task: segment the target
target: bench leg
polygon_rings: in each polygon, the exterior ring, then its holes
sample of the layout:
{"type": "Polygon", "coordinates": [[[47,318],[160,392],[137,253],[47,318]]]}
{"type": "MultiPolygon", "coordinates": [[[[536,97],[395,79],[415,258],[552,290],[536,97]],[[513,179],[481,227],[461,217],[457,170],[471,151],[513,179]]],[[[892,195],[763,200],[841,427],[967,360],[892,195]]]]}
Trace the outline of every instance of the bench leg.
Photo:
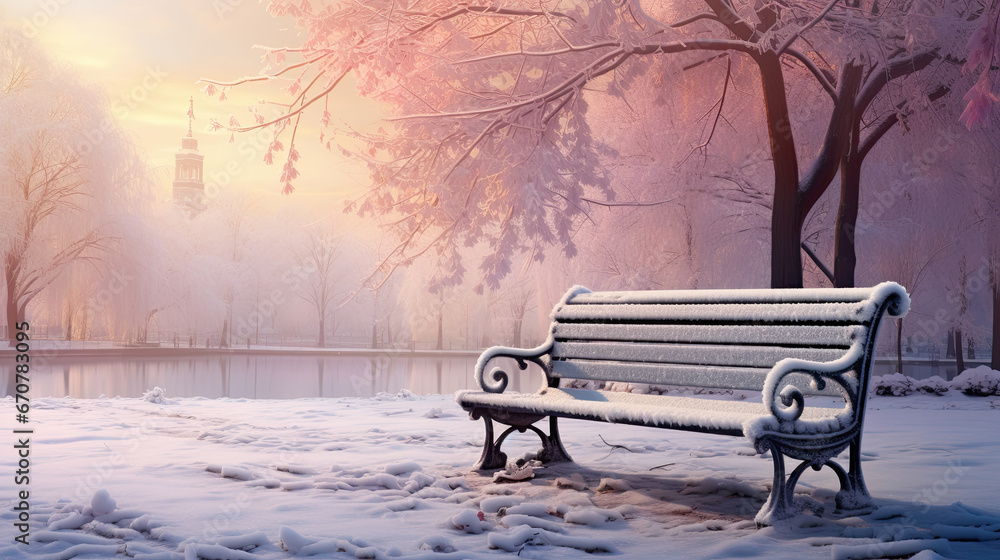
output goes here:
{"type": "Polygon", "coordinates": [[[507,458],[506,454],[500,451],[499,446],[506,434],[495,444],[494,439],[493,421],[489,416],[482,416],[485,423],[486,430],[484,446],[482,453],[478,461],[472,467],[476,470],[491,470],[504,468],[506,466],[507,458]]]}
{"type": "Polygon", "coordinates": [[[860,449],[861,437],[860,432],[851,442],[849,448],[849,469],[845,474],[839,464],[835,469],[840,477],[841,489],[836,496],[836,504],[837,512],[843,511],[872,510],[876,507],[864,481],[861,465],[860,449]]]}
{"type": "Polygon", "coordinates": [[[542,453],[538,457],[543,463],[556,462],[572,462],[571,458],[563,446],[559,432],[557,422],[558,418],[550,415],[549,420],[550,427],[548,436],[546,436],[539,431],[539,435],[542,441],[543,447],[542,453]]]}
{"type": "MultiPolygon", "coordinates": [[[[755,522],[758,527],[772,525],[778,521],[793,517],[801,512],[805,504],[810,502],[819,507],[819,503],[809,498],[801,498],[796,502],[794,495],[795,486],[807,467],[819,471],[825,464],[843,472],[837,464],[826,461],[818,460],[810,460],[802,461],[786,478],[785,473],[784,456],[778,445],[771,441],[767,441],[763,448],[758,447],[758,452],[771,451],[774,467],[774,476],[771,491],[767,500],[755,517],[755,522]]],[[[821,505],[818,514],[822,514],[821,505]]]]}
{"type": "Polygon", "coordinates": [[[785,472],[784,457],[777,445],[770,441],[766,441],[766,449],[757,448],[760,453],[767,449],[771,452],[774,468],[772,488],[769,497],[755,517],[755,522],[758,527],[772,525],[777,521],[792,517],[798,513],[793,500],[794,494],[794,487],[802,471],[798,469],[786,480],[785,472]]]}
{"type": "Polygon", "coordinates": [[[550,432],[546,434],[532,424],[513,424],[498,437],[494,439],[493,418],[484,413],[473,414],[482,417],[485,423],[486,431],[483,450],[479,460],[475,464],[473,468],[477,470],[492,470],[504,468],[507,463],[507,455],[500,450],[505,438],[515,431],[522,432],[530,430],[540,437],[542,447],[537,456],[538,460],[544,463],[557,462],[571,462],[572,460],[562,444],[558,429],[557,417],[549,417],[550,432]]]}

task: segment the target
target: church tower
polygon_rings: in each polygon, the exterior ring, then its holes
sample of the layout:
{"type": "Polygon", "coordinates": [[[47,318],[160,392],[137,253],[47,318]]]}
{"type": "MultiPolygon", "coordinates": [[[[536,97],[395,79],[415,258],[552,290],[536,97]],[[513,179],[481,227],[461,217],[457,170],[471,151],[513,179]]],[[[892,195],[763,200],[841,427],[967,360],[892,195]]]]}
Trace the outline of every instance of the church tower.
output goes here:
{"type": "Polygon", "coordinates": [[[196,214],[205,208],[203,172],[203,157],[198,150],[198,141],[193,136],[192,126],[194,118],[193,105],[193,97],[191,97],[188,114],[189,120],[189,128],[186,136],[181,139],[181,149],[175,154],[175,177],[173,183],[173,198],[176,203],[182,206],[192,215],[196,214]]]}

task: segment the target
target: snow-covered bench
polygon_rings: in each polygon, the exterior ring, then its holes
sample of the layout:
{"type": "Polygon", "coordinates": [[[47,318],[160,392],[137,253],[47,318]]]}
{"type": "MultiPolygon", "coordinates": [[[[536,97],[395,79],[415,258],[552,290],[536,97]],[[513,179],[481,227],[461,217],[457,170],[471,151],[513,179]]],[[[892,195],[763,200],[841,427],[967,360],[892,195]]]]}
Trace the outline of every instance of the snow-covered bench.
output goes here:
{"type": "Polygon", "coordinates": [[[504,468],[507,458],[499,448],[510,432],[532,430],[543,443],[537,458],[543,461],[571,461],[561,442],[557,422],[558,417],[630,424],[747,437],[758,453],[771,452],[775,478],[769,498],[755,518],[761,526],[796,514],[802,507],[793,500],[794,487],[805,469],[829,466],[839,477],[841,488],[835,500],[839,511],[874,508],[861,472],[860,447],[869,376],[879,322],[885,312],[900,318],[909,310],[909,299],[904,288],[892,282],[869,288],[825,289],[593,292],[577,286],[569,290],[553,310],[549,338],[535,349],[490,348],[481,355],[474,371],[480,391],[458,391],[455,399],[475,419],[484,418],[487,436],[477,470],[504,468]],[[601,390],[608,382],[762,392],[761,401],[703,398],[601,390]],[[531,361],[546,374],[546,384],[536,393],[505,392],[509,376],[500,365],[487,372],[490,360],[511,357],[523,371],[531,361]],[[814,406],[803,394],[840,396],[846,404],[837,408],[814,406]],[[832,459],[849,447],[847,471],[832,459]],[[786,478],[785,456],[802,461],[786,478]],[[511,427],[494,439],[493,421],[511,427]],[[549,417],[548,435],[532,424],[549,417]],[[584,385],[597,388],[572,388],[568,385],[584,385]]]}

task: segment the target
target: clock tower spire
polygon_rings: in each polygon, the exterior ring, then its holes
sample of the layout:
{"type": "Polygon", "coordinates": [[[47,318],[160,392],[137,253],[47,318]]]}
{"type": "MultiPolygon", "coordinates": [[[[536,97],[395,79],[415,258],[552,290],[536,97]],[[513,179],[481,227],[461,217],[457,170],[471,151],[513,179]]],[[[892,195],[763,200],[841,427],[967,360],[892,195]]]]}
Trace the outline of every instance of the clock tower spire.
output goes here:
{"type": "Polygon", "coordinates": [[[188,214],[193,216],[205,208],[204,197],[203,164],[204,157],[198,150],[198,141],[193,136],[193,121],[195,117],[194,113],[192,96],[187,114],[189,122],[189,127],[186,136],[181,139],[181,149],[175,154],[175,177],[173,183],[173,198],[176,203],[182,206],[187,210],[188,214]]]}

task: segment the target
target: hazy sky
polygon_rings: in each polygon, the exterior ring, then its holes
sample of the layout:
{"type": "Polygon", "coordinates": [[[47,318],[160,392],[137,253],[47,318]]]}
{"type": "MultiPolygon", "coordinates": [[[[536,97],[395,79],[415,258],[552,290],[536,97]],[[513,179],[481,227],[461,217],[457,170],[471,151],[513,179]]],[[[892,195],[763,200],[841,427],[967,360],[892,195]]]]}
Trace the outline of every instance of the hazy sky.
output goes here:
{"type": "MultiPolygon", "coordinates": [[[[279,176],[283,158],[276,157],[273,167],[262,163],[264,137],[238,136],[230,144],[228,132],[207,132],[210,116],[226,124],[231,114],[245,124],[252,122],[245,108],[262,97],[284,101],[284,92],[277,88],[237,88],[229,91],[225,103],[206,96],[195,82],[202,77],[227,80],[260,73],[265,66],[255,45],[277,46],[298,45],[302,37],[292,18],[274,18],[266,13],[266,3],[251,0],[3,0],[0,16],[27,35],[35,37],[53,58],[74,66],[85,82],[98,83],[107,89],[115,115],[126,129],[134,132],[152,162],[161,170],[162,196],[169,196],[175,153],[188,129],[187,111],[190,96],[195,98],[194,134],[205,157],[205,179],[244,188],[280,192],[279,176]]],[[[300,196],[323,193],[344,196],[357,191],[366,179],[361,169],[319,146],[316,119],[298,135],[302,177],[295,184],[300,196]]],[[[378,118],[373,104],[358,101],[347,87],[330,106],[335,118],[347,116],[352,125],[363,126],[378,118]]]]}

